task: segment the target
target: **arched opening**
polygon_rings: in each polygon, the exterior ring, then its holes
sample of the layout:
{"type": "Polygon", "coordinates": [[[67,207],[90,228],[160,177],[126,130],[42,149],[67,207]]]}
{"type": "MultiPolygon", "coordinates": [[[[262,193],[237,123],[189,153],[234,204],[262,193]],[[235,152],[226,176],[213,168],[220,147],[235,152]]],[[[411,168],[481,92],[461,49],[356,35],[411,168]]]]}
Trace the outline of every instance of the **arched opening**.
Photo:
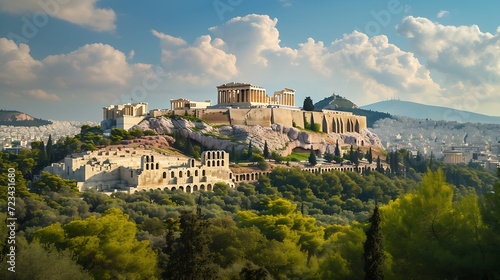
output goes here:
{"type": "Polygon", "coordinates": [[[179,171],[179,178],[182,178],[182,171],[179,171]]]}
{"type": "Polygon", "coordinates": [[[254,180],[254,174],[252,172],[251,176],[251,180],[254,180]]]}
{"type": "Polygon", "coordinates": [[[156,163],[156,168],[158,171],[159,167],[159,163],[156,163]]]}
{"type": "Polygon", "coordinates": [[[322,130],[324,133],[328,133],[328,126],[327,121],[325,115],[323,118],[322,126],[322,130]]]}
{"type": "Polygon", "coordinates": [[[205,186],[202,184],[200,187],[201,192],[202,191],[205,191],[205,186]]]}
{"type": "Polygon", "coordinates": [[[164,191],[168,191],[169,190],[167,186],[166,188],[165,186],[164,191]]]}
{"type": "Polygon", "coordinates": [[[230,172],[229,177],[231,180],[233,176],[232,177],[232,173],[231,174],[230,172]]]}
{"type": "Polygon", "coordinates": [[[246,174],[246,179],[247,181],[250,180],[250,175],[248,174],[246,174]]]}
{"type": "Polygon", "coordinates": [[[209,184],[207,186],[207,191],[212,191],[212,186],[213,185],[209,184]]]}
{"type": "Polygon", "coordinates": [[[149,170],[149,164],[146,164],[145,168],[146,166],[146,170],[149,170]]]}
{"type": "Polygon", "coordinates": [[[195,160],[193,160],[195,159],[191,160],[191,167],[194,167],[195,165],[195,160]]]}
{"type": "Polygon", "coordinates": [[[178,189],[183,192],[184,192],[184,187],[183,186],[179,186],[179,188],[178,189]]]}
{"type": "Polygon", "coordinates": [[[166,172],[163,172],[163,179],[165,179],[167,175],[166,172]]]}
{"type": "Polygon", "coordinates": [[[207,166],[210,167],[211,165],[211,161],[207,161],[207,166]]]}
{"type": "Polygon", "coordinates": [[[191,193],[191,188],[188,184],[188,186],[186,186],[186,191],[187,193],[191,193]]]}
{"type": "Polygon", "coordinates": [[[224,166],[225,164],[223,159],[221,162],[221,166],[224,166]]]}
{"type": "Polygon", "coordinates": [[[195,176],[198,176],[198,170],[195,170],[195,176]]]}
{"type": "Polygon", "coordinates": [[[355,132],[359,133],[360,131],[360,125],[358,120],[356,120],[355,127],[355,132]]]}
{"type": "Polygon", "coordinates": [[[151,163],[151,170],[154,170],[154,163],[151,163]]]}
{"type": "Polygon", "coordinates": [[[151,155],[151,162],[154,162],[154,157],[155,156],[151,155]]]}
{"type": "Polygon", "coordinates": [[[205,154],[207,155],[207,159],[211,159],[211,154],[212,153],[208,152],[205,154]]]}
{"type": "Polygon", "coordinates": [[[172,186],[171,191],[175,191],[176,189],[177,188],[173,187],[172,186]]]}
{"type": "Polygon", "coordinates": [[[171,171],[171,176],[169,177],[174,178],[175,176],[175,175],[174,171],[171,171]]]}
{"type": "Polygon", "coordinates": [[[215,163],[216,164],[214,159],[212,162],[212,166],[215,167],[215,163]]]}
{"type": "Polygon", "coordinates": [[[198,187],[199,186],[195,185],[193,187],[193,192],[194,192],[198,191],[198,187]]]}
{"type": "Polygon", "coordinates": [[[149,163],[149,156],[146,156],[145,159],[146,159],[146,163],[149,163]]]}
{"type": "Polygon", "coordinates": [[[333,133],[337,133],[337,123],[335,118],[333,118],[332,121],[332,131],[333,133]]]}
{"type": "Polygon", "coordinates": [[[202,176],[206,176],[206,174],[205,170],[202,170],[202,176]]]}
{"type": "Polygon", "coordinates": [[[189,169],[187,172],[187,177],[190,177],[191,175],[191,173],[189,169]]]}
{"type": "Polygon", "coordinates": [[[220,162],[221,161],[217,160],[217,166],[220,166],[220,162]]]}

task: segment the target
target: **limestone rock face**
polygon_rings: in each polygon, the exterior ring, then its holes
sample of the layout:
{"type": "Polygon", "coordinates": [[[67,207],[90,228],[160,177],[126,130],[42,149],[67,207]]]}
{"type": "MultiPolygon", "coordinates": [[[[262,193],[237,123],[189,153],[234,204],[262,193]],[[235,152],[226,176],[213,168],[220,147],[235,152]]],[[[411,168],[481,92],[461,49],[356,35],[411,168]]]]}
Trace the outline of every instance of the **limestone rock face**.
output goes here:
{"type": "Polygon", "coordinates": [[[321,153],[329,152],[334,153],[335,143],[338,141],[340,145],[367,145],[381,147],[381,142],[377,135],[371,132],[367,129],[363,129],[360,134],[351,132],[341,134],[333,133],[329,134],[312,132],[278,124],[272,124],[271,127],[263,127],[258,125],[250,126],[243,125],[211,126],[203,122],[192,122],[181,117],[169,118],[162,117],[146,119],[134,127],[144,130],[150,129],[155,131],[159,134],[171,134],[177,131],[211,149],[231,150],[234,145],[236,150],[246,149],[250,140],[255,147],[263,151],[266,140],[270,151],[275,151],[282,155],[287,155],[297,148],[318,150],[321,153]]]}

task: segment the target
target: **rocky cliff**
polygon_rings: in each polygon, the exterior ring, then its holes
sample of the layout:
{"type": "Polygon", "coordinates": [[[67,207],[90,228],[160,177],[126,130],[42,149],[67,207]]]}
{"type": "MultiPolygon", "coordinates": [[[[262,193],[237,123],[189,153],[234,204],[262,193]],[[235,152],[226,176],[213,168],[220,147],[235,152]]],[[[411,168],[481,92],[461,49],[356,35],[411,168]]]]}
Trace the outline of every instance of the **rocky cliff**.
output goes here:
{"type": "Polygon", "coordinates": [[[270,127],[235,125],[212,126],[203,122],[194,122],[179,117],[171,118],[159,117],[146,119],[133,128],[139,128],[144,130],[151,129],[160,134],[171,134],[176,131],[179,131],[185,135],[209,148],[213,149],[230,150],[234,144],[236,149],[246,149],[250,140],[254,147],[263,150],[266,140],[270,151],[275,151],[283,155],[288,155],[296,148],[309,149],[312,147],[322,153],[329,151],[333,153],[336,141],[341,145],[361,145],[382,147],[379,138],[368,130],[364,129],[359,133],[352,132],[339,134],[335,133],[328,134],[324,133],[318,133],[278,124],[274,124],[270,127]]]}

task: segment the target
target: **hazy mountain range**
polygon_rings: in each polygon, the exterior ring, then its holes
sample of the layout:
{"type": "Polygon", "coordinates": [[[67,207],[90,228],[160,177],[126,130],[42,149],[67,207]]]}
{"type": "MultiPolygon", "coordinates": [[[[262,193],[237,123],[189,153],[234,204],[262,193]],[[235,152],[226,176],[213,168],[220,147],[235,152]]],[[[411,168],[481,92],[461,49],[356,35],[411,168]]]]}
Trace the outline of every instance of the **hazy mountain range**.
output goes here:
{"type": "Polygon", "coordinates": [[[466,111],[437,106],[426,105],[407,101],[395,100],[387,100],[360,107],[362,109],[376,111],[387,113],[394,115],[404,116],[419,119],[426,119],[450,121],[455,121],[463,123],[469,122],[474,123],[487,123],[500,124],[500,117],[496,116],[490,116],[466,111]]]}

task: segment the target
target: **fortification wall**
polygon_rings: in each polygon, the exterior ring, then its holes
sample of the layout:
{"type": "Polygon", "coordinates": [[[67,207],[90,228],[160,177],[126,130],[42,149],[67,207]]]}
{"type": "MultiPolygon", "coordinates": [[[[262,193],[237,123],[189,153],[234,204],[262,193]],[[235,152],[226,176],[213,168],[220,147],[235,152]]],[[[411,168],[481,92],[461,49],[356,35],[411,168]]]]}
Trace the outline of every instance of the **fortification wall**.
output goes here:
{"type": "Polygon", "coordinates": [[[298,110],[294,110],[279,108],[272,108],[272,115],[271,122],[274,124],[281,124],[285,126],[293,126],[293,124],[292,119],[293,121],[292,113],[293,111],[297,111],[301,112],[298,110]]]}
{"type": "Polygon", "coordinates": [[[228,109],[200,109],[202,110],[198,110],[198,117],[205,120],[210,123],[212,124],[219,125],[230,125],[229,113],[228,109]]]}
{"type": "Polygon", "coordinates": [[[293,121],[296,125],[296,126],[304,128],[304,111],[298,110],[293,110],[291,111],[292,123],[293,121]]]}
{"type": "Polygon", "coordinates": [[[230,119],[232,125],[245,125],[252,126],[257,125],[265,127],[271,127],[271,108],[251,108],[249,109],[229,109],[229,113],[230,119]]]}
{"type": "Polygon", "coordinates": [[[305,128],[304,119],[310,126],[312,117],[315,124],[320,124],[320,131],[326,133],[336,133],[359,132],[367,127],[366,122],[366,117],[354,115],[350,112],[332,111],[316,112],[279,108],[248,108],[234,109],[205,109],[189,110],[188,114],[196,116],[205,120],[210,123],[218,125],[246,125],[250,126],[257,125],[264,127],[269,127],[273,124],[280,124],[286,126],[294,126],[305,128]]]}

